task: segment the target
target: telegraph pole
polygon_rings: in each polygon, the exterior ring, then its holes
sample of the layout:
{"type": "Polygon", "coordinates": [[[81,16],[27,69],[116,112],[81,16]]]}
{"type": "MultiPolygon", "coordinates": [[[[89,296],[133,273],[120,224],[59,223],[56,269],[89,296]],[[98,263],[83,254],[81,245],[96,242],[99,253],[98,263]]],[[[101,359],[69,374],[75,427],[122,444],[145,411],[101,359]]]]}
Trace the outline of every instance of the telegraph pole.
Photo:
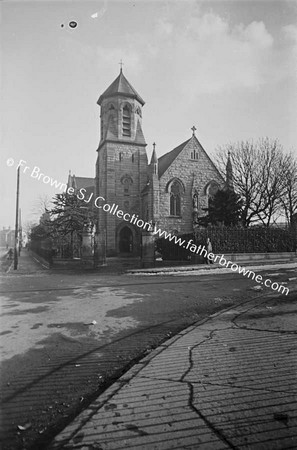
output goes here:
{"type": "Polygon", "coordinates": [[[22,229],[21,212],[21,208],[19,208],[19,224],[18,231],[19,235],[18,248],[18,253],[20,257],[22,245],[22,229]]]}
{"type": "Polygon", "coordinates": [[[18,167],[17,172],[17,182],[16,201],[16,209],[15,228],[15,232],[14,259],[14,270],[17,270],[18,262],[18,226],[19,220],[18,222],[19,204],[19,189],[20,171],[20,167],[18,167]]]}

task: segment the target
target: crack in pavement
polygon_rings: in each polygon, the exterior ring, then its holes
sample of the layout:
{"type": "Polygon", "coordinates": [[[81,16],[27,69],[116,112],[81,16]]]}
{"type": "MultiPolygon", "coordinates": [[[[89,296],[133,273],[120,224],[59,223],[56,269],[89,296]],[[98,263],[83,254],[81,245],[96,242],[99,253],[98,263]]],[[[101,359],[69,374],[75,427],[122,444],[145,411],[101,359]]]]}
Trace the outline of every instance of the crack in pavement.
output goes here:
{"type": "MultiPolygon", "coordinates": [[[[185,396],[185,404],[195,416],[204,422],[207,428],[223,443],[230,448],[235,450],[237,447],[224,435],[224,430],[218,429],[214,423],[195,404],[195,389],[199,386],[206,390],[206,386],[222,387],[231,389],[231,391],[242,390],[248,392],[263,393],[294,394],[295,392],[284,390],[259,387],[247,387],[232,383],[216,383],[208,381],[187,381],[186,378],[194,368],[195,364],[194,357],[194,350],[203,344],[208,344],[218,334],[227,330],[237,331],[242,330],[256,330],[253,328],[241,327],[236,321],[242,315],[258,306],[259,307],[269,299],[269,296],[261,294],[259,296],[249,299],[234,307],[234,305],[207,318],[189,327],[189,330],[176,335],[164,344],[158,347],[158,353],[153,352],[126,373],[112,386],[105,391],[100,397],[99,402],[91,404],[84,412],[82,417],[78,418],[69,427],[64,430],[63,434],[58,441],[54,441],[48,449],[57,450],[62,448],[74,438],[92,418],[97,413],[106,406],[111,399],[116,402],[117,394],[135,378],[171,383],[180,383],[187,386],[188,396],[185,396]],[[176,379],[154,375],[153,370],[151,375],[141,374],[142,371],[155,360],[158,364],[157,358],[166,350],[191,333],[196,326],[203,335],[200,334],[201,341],[191,346],[186,346],[181,351],[182,358],[185,363],[185,369],[178,373],[176,379]],[[213,324],[215,328],[211,329],[211,321],[219,319],[216,324],[213,324]],[[252,301],[252,306],[248,307],[246,306],[252,301]]],[[[279,334],[296,334],[296,332],[285,332],[275,331],[279,334]]],[[[265,331],[267,330],[261,329],[256,331],[265,331]]]]}
{"type": "Polygon", "coordinates": [[[207,418],[194,404],[194,388],[191,382],[186,382],[189,388],[189,392],[188,405],[192,410],[194,412],[198,415],[213,432],[216,436],[231,448],[231,449],[236,450],[236,448],[223,433],[214,426],[207,418]]]}
{"type": "Polygon", "coordinates": [[[180,380],[180,381],[184,381],[184,379],[188,373],[192,370],[194,364],[193,357],[193,353],[192,353],[194,349],[208,341],[212,340],[213,336],[213,334],[217,331],[219,330],[215,329],[210,332],[208,337],[202,341],[190,347],[188,347],[189,366],[188,368],[181,377],[180,380]]]}
{"type": "MultiPolygon", "coordinates": [[[[258,392],[272,393],[287,394],[292,394],[296,392],[297,395],[297,390],[278,390],[263,388],[259,388],[243,386],[236,385],[232,382],[233,383],[217,383],[205,381],[191,381],[191,384],[195,385],[204,386],[204,385],[218,387],[225,387],[238,389],[242,390],[258,392]]],[[[170,378],[164,377],[157,377],[140,375],[139,378],[147,379],[152,380],[159,381],[163,381],[175,383],[180,383],[184,384],[188,381],[175,380],[170,378]]]]}

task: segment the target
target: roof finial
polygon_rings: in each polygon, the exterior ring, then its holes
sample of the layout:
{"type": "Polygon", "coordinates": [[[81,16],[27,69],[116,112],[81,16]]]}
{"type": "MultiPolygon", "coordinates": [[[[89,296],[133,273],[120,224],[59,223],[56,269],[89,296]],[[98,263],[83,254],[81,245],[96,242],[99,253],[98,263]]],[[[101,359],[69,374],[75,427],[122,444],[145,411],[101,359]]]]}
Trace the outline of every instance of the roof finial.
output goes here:
{"type": "Polygon", "coordinates": [[[193,125],[194,126],[190,129],[193,131],[193,136],[195,136],[195,131],[197,130],[195,126],[193,125]]]}
{"type": "Polygon", "coordinates": [[[124,64],[123,63],[121,58],[119,65],[120,65],[120,71],[122,74],[122,68],[124,64]]]}
{"type": "Polygon", "coordinates": [[[154,141],[153,146],[153,151],[155,151],[156,143],[154,141]]]}

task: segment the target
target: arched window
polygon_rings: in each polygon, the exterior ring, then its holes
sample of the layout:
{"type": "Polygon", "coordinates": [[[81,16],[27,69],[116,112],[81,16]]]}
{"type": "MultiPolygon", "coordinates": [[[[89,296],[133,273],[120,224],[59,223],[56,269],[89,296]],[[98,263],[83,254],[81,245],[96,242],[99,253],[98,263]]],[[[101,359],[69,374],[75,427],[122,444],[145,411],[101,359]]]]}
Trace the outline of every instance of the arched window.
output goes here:
{"type": "Polygon", "coordinates": [[[182,191],[180,183],[177,181],[175,181],[171,184],[170,189],[170,215],[176,216],[180,216],[181,214],[181,197],[182,191]]]}
{"type": "Polygon", "coordinates": [[[127,106],[129,105],[125,105],[123,109],[123,115],[122,132],[123,136],[131,137],[131,112],[129,107],[127,106]]]}
{"type": "Polygon", "coordinates": [[[205,190],[206,194],[208,197],[208,207],[209,205],[210,200],[214,198],[215,194],[218,192],[219,188],[218,184],[214,181],[211,181],[207,186],[205,190]]]}
{"type": "Polygon", "coordinates": [[[211,181],[208,186],[206,191],[209,198],[213,198],[219,189],[219,188],[218,184],[214,181],[211,181]]]}
{"type": "Polygon", "coordinates": [[[129,194],[129,191],[130,183],[128,179],[126,179],[123,181],[124,189],[124,194],[129,194]]]}

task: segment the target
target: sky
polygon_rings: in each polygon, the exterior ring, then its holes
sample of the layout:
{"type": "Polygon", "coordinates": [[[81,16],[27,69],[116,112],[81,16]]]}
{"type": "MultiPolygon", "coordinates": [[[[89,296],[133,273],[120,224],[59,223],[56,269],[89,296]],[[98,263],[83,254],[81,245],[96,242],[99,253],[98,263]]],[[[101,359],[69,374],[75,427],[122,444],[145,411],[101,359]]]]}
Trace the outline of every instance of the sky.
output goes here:
{"type": "Polygon", "coordinates": [[[197,128],[196,135],[207,152],[212,156],[218,147],[232,142],[263,137],[277,138],[286,150],[297,153],[297,76],[297,1],[195,1],[191,0],[127,1],[40,1],[5,1],[1,2],[1,152],[1,212],[0,227],[14,227],[16,187],[16,168],[20,160],[25,160],[28,167],[25,173],[21,169],[20,202],[23,223],[32,220],[38,221],[37,206],[40,198],[50,198],[60,191],[31,175],[36,165],[45,176],[62,183],[67,182],[69,170],[77,176],[94,177],[99,139],[99,108],[96,103],[99,97],[119,74],[121,59],[125,76],[146,102],[143,108],[143,129],[147,144],[147,152],[150,159],[153,141],[159,157],[191,137],[193,124],[197,128]],[[69,21],[77,21],[77,27],[69,28],[69,21]]]}

